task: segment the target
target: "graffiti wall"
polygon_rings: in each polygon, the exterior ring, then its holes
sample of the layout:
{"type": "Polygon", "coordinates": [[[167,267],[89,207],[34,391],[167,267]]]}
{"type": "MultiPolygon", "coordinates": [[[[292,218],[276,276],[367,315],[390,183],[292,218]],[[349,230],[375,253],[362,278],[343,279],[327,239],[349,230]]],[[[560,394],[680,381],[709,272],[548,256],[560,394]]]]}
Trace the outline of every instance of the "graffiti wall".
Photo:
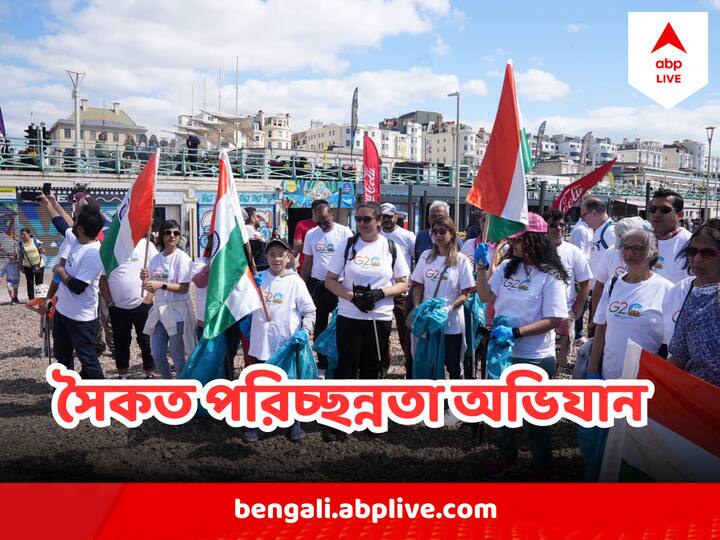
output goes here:
{"type": "Polygon", "coordinates": [[[322,199],[327,200],[331,207],[339,208],[352,208],[354,205],[354,182],[348,182],[313,180],[289,180],[284,183],[284,195],[286,203],[292,207],[309,208],[314,200],[322,199]],[[339,197],[341,202],[340,206],[338,206],[338,201],[339,197]]]}

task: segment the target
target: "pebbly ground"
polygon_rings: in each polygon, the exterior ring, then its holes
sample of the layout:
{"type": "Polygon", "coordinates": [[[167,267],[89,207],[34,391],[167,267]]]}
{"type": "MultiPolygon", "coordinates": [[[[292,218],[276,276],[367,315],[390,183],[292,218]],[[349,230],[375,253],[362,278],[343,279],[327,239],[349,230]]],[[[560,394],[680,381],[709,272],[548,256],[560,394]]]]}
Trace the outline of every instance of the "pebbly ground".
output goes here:
{"type": "MultiPolygon", "coordinates": [[[[492,429],[486,427],[483,441],[472,437],[468,426],[436,429],[392,425],[388,433],[377,435],[364,433],[355,434],[343,442],[324,442],[321,438],[321,427],[315,424],[305,425],[306,437],[299,443],[291,443],[283,432],[276,432],[251,445],[243,441],[239,430],[208,418],[197,418],[182,426],[169,426],[150,420],[134,430],[117,424],[100,430],[83,421],[76,429],[66,430],[56,424],[50,413],[51,389],[44,379],[47,360],[40,357],[39,317],[23,307],[4,302],[0,306],[0,326],[3,330],[0,342],[0,481],[331,481],[486,481],[482,466],[498,456],[492,444],[492,429]]],[[[556,481],[578,481],[582,467],[574,424],[563,422],[552,428],[556,481]]],[[[507,476],[508,482],[533,480],[526,437],[519,436],[521,469],[507,476]]],[[[389,377],[401,378],[403,371],[396,334],[392,334],[394,359],[389,377]]],[[[107,378],[117,376],[112,356],[105,355],[100,359],[107,378]]],[[[131,377],[142,377],[141,365],[131,361],[131,377]]],[[[242,352],[235,360],[236,370],[242,366],[242,352]]]]}

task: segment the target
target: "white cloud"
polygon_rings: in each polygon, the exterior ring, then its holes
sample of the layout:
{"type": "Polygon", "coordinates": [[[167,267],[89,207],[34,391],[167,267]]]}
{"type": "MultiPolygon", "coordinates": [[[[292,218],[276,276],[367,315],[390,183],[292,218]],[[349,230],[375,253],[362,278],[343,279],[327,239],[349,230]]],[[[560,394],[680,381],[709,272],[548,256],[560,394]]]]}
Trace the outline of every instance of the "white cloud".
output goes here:
{"type": "Polygon", "coordinates": [[[720,10],[720,0],[707,0],[707,3],[713,8],[717,10],[720,10]]]}
{"type": "Polygon", "coordinates": [[[570,86],[556,78],[553,74],[537,69],[530,69],[523,73],[517,71],[516,75],[518,91],[523,98],[529,101],[550,101],[564,97],[570,92],[570,86]]]}
{"type": "Polygon", "coordinates": [[[471,79],[462,84],[462,91],[466,93],[477,95],[487,95],[488,91],[487,85],[483,80],[477,79],[471,79]]]}
{"type": "Polygon", "coordinates": [[[435,55],[440,56],[447,54],[451,48],[444,40],[441,35],[437,34],[435,44],[431,48],[431,50],[435,55]]]}
{"type": "Polygon", "coordinates": [[[586,30],[588,27],[588,25],[584,23],[570,23],[572,24],[567,24],[565,28],[567,32],[573,33],[577,33],[586,30]]]}
{"type": "Polygon", "coordinates": [[[482,57],[484,61],[490,62],[494,62],[499,59],[506,56],[508,52],[500,48],[496,48],[495,50],[491,52],[486,54],[482,57]]]}

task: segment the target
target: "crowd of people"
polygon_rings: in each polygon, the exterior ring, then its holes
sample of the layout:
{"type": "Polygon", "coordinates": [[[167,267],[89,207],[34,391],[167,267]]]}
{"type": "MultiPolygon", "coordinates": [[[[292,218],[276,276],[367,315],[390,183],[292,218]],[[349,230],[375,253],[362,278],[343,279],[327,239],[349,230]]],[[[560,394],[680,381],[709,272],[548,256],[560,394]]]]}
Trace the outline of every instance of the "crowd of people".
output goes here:
{"type": "MultiPolygon", "coordinates": [[[[712,219],[690,231],[682,227],[684,201],[678,193],[661,188],[653,194],[646,220],[638,217],[612,221],[602,200],[591,196],[582,201],[580,219],[568,233],[562,212],[530,213],[527,228],[496,244],[485,242],[485,215],[463,241],[444,201],[435,201],[430,207],[427,228],[416,235],[398,224],[398,212],[393,204],[361,203],[354,210],[355,231],[337,222],[334,210],[323,199],[313,202],[311,218],[297,224],[292,244],[276,236],[266,243],[257,236],[255,210],[246,208],[247,239],[261,242],[261,250],[247,249],[265,305],[226,331],[229,362],[224,375],[234,377],[234,359],[241,343],[245,365],[267,361],[290,339],[318,339],[333,322],[338,357],[331,376],[338,379],[383,379],[388,373],[393,318],[400,341],[406,378],[472,378],[487,376],[488,346],[496,342],[512,346],[508,364],[534,364],[553,377],[569,361],[572,342],[578,347],[574,377],[622,379],[626,345],[630,339],[698,378],[720,387],[720,220],[712,219]],[[485,324],[473,325],[467,313],[473,299],[483,304],[485,324]],[[484,343],[476,348],[478,335],[484,343]]],[[[195,262],[181,249],[181,229],[173,219],[160,223],[157,246],[139,243],[130,257],[106,278],[99,252],[105,220],[97,203],[86,197],[77,201],[72,218],[50,195],[39,200],[64,238],[47,298],[57,295],[53,332],[55,358],[72,370],[77,355],[83,378],[103,378],[97,351],[104,303],[119,378],[128,378],[132,328],[140,348],[144,377],[178,378],[202,331],[211,247],[195,262]],[[189,283],[193,282],[196,299],[194,308],[189,283]]],[[[5,266],[11,300],[16,301],[20,264],[30,286],[42,281],[43,247],[24,229],[14,270],[5,266]]],[[[549,478],[552,470],[551,428],[525,425],[538,479],[549,478]]],[[[518,465],[517,429],[499,429],[494,439],[501,456],[487,468],[488,477],[499,478],[518,465]]],[[[317,355],[318,376],[331,375],[327,356],[317,355]]],[[[328,441],[343,440],[346,435],[328,428],[322,435],[328,441]]],[[[262,435],[258,430],[247,430],[244,439],[252,443],[262,435]]],[[[294,441],[304,436],[298,423],[289,432],[294,441]]]]}

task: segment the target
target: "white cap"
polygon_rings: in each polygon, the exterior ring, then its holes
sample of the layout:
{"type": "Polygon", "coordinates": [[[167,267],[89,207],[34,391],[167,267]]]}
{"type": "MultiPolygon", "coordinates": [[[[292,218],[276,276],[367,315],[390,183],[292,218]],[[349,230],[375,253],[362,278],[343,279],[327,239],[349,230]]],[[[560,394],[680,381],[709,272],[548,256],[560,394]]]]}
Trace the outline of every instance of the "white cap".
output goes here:
{"type": "Polygon", "coordinates": [[[397,210],[395,206],[393,204],[389,203],[385,203],[381,205],[381,209],[382,215],[388,215],[392,214],[393,215],[397,214],[397,210]]]}

